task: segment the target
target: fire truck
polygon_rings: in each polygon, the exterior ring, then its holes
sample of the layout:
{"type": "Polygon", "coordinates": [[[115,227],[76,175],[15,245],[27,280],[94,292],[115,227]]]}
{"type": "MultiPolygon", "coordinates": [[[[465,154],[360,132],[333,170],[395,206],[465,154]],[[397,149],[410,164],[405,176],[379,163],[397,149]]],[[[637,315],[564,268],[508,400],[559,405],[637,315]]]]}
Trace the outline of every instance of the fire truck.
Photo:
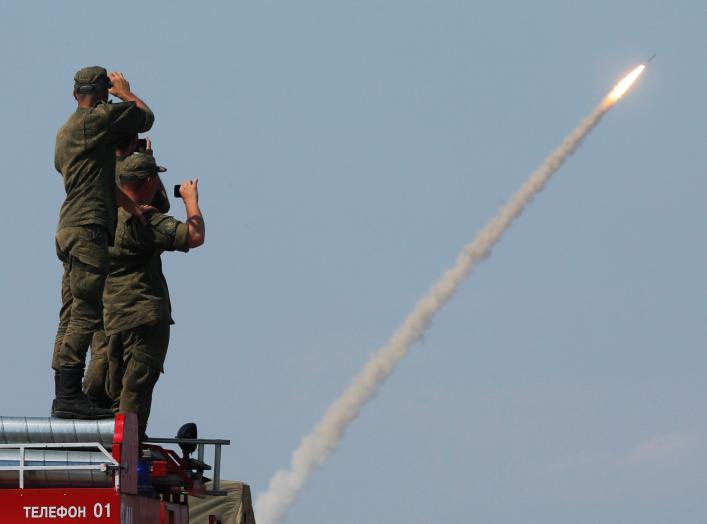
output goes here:
{"type": "MultiPolygon", "coordinates": [[[[119,414],[115,418],[92,421],[50,418],[0,417],[0,524],[189,524],[188,496],[225,495],[220,489],[220,467],[222,446],[230,445],[230,440],[196,438],[196,425],[183,425],[176,438],[148,439],[142,443],[138,442],[137,421],[134,414],[119,414]],[[213,465],[204,462],[207,453],[213,452],[213,465]],[[181,454],[169,447],[181,447],[181,454]],[[203,475],[208,471],[213,478],[209,479],[203,475]]],[[[210,515],[208,524],[221,524],[216,515],[210,515]]]]}

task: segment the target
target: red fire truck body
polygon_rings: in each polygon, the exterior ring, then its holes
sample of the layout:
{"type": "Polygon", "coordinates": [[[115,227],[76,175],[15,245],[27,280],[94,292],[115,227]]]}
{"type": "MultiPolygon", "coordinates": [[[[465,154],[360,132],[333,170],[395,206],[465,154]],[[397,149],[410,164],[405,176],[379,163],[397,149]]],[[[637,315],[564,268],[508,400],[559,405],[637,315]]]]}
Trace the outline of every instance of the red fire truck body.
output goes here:
{"type": "MultiPolygon", "coordinates": [[[[226,440],[184,439],[153,439],[139,446],[135,415],[129,414],[102,421],[89,421],[0,417],[0,524],[189,524],[188,496],[219,495],[220,457],[221,446],[231,444],[226,440]],[[203,461],[205,445],[215,445],[213,491],[205,490],[203,471],[212,469],[203,461]],[[181,457],[173,450],[162,447],[158,443],[177,444],[199,449],[198,459],[191,459],[187,450],[181,457]]],[[[217,517],[211,516],[210,523],[219,524],[217,517]]]]}

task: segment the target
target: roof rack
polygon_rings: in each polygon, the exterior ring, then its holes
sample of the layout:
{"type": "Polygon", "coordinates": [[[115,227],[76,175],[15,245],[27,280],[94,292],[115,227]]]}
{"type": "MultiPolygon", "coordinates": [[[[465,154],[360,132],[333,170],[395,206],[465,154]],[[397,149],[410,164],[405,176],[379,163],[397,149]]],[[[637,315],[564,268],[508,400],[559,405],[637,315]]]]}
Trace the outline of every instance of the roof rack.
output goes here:
{"type": "MultiPolygon", "coordinates": [[[[17,465],[0,466],[0,471],[19,471],[19,488],[24,489],[25,482],[24,475],[25,471],[97,471],[106,472],[120,469],[120,465],[100,442],[88,442],[86,443],[30,443],[0,444],[0,450],[14,449],[18,450],[17,465]],[[88,450],[95,449],[105,458],[105,462],[94,464],[72,464],[72,462],[80,462],[67,460],[67,464],[51,465],[27,465],[26,449],[43,450],[74,450],[78,449],[88,450]]],[[[116,488],[119,488],[119,475],[115,475],[116,488]]],[[[37,462],[36,459],[30,462],[37,462]]]]}

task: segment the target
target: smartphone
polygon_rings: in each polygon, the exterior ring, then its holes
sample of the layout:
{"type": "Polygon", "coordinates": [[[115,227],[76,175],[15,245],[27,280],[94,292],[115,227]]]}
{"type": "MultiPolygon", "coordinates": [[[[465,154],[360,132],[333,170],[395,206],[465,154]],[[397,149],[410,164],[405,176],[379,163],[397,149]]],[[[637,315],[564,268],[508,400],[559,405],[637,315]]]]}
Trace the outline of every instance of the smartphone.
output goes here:
{"type": "Polygon", "coordinates": [[[147,149],[147,140],[145,139],[138,139],[136,148],[136,152],[143,153],[145,153],[147,149]]]}
{"type": "Polygon", "coordinates": [[[175,198],[181,198],[180,189],[181,186],[179,185],[175,185],[174,188],[174,194],[175,198]]]}

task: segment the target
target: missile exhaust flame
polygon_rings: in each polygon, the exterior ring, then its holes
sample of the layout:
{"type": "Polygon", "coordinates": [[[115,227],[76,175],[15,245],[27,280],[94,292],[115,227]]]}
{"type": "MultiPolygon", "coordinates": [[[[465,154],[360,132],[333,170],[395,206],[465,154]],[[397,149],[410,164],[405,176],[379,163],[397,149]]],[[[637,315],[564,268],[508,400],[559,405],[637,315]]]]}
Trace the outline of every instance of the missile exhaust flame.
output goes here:
{"type": "Polygon", "coordinates": [[[338,445],[346,429],[393,371],[398,361],[407,355],[413,343],[422,337],[436,314],[452,297],[464,279],[480,261],[489,256],[492,248],[535,196],[609,110],[627,91],[645,69],[645,65],[640,65],[623,78],[591,113],[567,136],[559,147],[552,152],[495,216],[459,254],[456,262],[418,303],[387,343],[370,357],[364,368],[339,398],[332,403],[311,433],[303,437],[297,449],[293,452],[289,469],[280,469],[270,479],[268,491],[259,495],[256,506],[259,524],[277,524],[282,522],[314,468],[322,465],[338,445]]]}
{"type": "Polygon", "coordinates": [[[634,69],[614,86],[611,92],[607,95],[606,100],[610,105],[619,100],[633,84],[643,72],[646,66],[645,64],[641,64],[634,69]]]}

